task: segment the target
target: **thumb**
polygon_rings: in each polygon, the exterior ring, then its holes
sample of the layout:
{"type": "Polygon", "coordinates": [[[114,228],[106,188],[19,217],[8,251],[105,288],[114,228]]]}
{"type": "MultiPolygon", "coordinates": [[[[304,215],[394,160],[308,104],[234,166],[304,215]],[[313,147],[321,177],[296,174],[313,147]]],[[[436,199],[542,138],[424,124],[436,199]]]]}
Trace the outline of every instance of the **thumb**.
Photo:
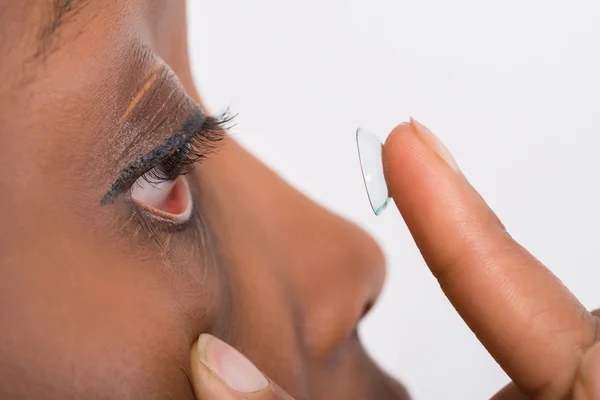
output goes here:
{"type": "Polygon", "coordinates": [[[191,368],[192,374],[191,379],[196,399],[235,400],[250,399],[257,400],[274,400],[279,399],[292,400],[292,398],[276,385],[268,380],[245,356],[226,343],[215,337],[208,334],[201,334],[196,343],[191,348],[191,368]]]}
{"type": "Polygon", "coordinates": [[[600,341],[587,350],[582,359],[580,365],[577,378],[574,386],[573,397],[574,400],[593,400],[600,399],[600,341]]]}

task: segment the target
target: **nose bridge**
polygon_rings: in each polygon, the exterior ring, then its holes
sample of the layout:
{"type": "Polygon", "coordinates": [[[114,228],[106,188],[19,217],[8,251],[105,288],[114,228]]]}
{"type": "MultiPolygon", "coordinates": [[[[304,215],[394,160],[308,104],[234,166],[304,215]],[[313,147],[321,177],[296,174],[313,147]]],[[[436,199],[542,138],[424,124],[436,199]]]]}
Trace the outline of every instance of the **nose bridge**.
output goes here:
{"type": "Polygon", "coordinates": [[[375,241],[359,227],[321,207],[285,182],[234,142],[228,144],[227,157],[216,157],[208,163],[203,164],[203,174],[214,179],[203,179],[205,191],[204,205],[211,210],[211,221],[222,233],[223,248],[244,255],[244,265],[234,266],[239,275],[253,280],[257,269],[265,270],[283,285],[282,301],[290,304],[304,343],[314,357],[321,357],[334,350],[344,340],[352,335],[361,316],[379,295],[385,276],[385,261],[381,250],[375,241]],[[228,204],[226,210],[221,204],[228,204]]]}
{"type": "Polygon", "coordinates": [[[304,319],[306,323],[303,332],[308,349],[316,356],[324,356],[335,349],[340,342],[353,335],[358,322],[374,303],[379,295],[385,278],[385,260],[381,249],[371,236],[354,224],[314,204],[307,205],[302,217],[301,229],[294,234],[301,236],[296,240],[302,255],[293,262],[300,263],[299,267],[291,269],[299,272],[291,284],[296,286],[303,306],[304,319]]]}

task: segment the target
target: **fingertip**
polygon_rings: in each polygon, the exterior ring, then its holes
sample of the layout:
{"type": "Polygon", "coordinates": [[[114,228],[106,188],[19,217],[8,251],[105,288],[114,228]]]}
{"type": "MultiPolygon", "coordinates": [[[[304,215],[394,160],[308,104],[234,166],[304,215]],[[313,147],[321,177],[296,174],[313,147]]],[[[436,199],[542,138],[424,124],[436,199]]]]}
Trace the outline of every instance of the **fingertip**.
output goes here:
{"type": "Polygon", "coordinates": [[[402,123],[393,129],[386,140],[384,146],[384,155],[388,164],[395,168],[400,168],[400,163],[404,170],[408,164],[418,162],[423,167],[436,169],[441,172],[446,170],[453,175],[463,175],[453,156],[441,140],[428,128],[416,120],[411,118],[409,122],[402,123]]]}
{"type": "Polygon", "coordinates": [[[403,148],[403,143],[412,136],[414,136],[414,128],[410,122],[403,122],[395,127],[390,133],[385,141],[384,145],[384,150],[387,157],[393,158],[396,151],[403,148]]]}
{"type": "Polygon", "coordinates": [[[416,137],[414,127],[409,121],[398,125],[392,130],[383,144],[384,172],[388,190],[393,197],[398,191],[397,187],[403,179],[402,176],[411,171],[415,154],[419,153],[419,144],[416,137]]]}

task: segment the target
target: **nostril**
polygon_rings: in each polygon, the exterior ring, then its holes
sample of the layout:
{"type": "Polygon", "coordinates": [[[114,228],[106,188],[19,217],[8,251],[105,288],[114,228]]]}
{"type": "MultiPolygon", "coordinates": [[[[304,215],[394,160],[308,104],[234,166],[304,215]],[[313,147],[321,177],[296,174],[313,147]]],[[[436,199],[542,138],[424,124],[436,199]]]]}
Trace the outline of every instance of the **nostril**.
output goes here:
{"type": "Polygon", "coordinates": [[[368,301],[365,305],[363,309],[362,313],[360,317],[362,319],[370,312],[374,305],[374,301],[368,301]]]}

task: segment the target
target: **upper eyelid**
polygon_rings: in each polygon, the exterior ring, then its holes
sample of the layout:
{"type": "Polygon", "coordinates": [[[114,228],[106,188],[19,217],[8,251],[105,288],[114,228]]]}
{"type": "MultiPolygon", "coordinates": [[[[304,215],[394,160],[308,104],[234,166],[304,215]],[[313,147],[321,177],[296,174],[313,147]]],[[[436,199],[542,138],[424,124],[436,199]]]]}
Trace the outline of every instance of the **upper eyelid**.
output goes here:
{"type": "MultiPolygon", "coordinates": [[[[168,170],[173,167],[177,169],[177,174],[181,173],[180,168],[198,161],[215,152],[218,148],[216,144],[224,138],[227,131],[233,126],[232,122],[236,116],[231,114],[227,111],[223,112],[219,117],[207,116],[201,111],[196,111],[183,125],[180,129],[148,153],[139,157],[122,170],[119,176],[112,185],[110,190],[101,198],[101,205],[113,203],[119,195],[131,188],[135,181],[161,165],[165,166],[168,170]],[[182,149],[186,149],[185,153],[177,155],[182,149]]],[[[168,179],[157,173],[147,178],[168,179]]]]}
{"type": "Polygon", "coordinates": [[[108,145],[106,151],[108,172],[121,175],[128,170],[133,170],[132,165],[144,161],[144,155],[149,155],[170,138],[185,130],[186,124],[191,120],[195,120],[194,129],[198,130],[206,117],[202,108],[188,96],[177,77],[169,67],[149,49],[143,46],[133,51],[129,65],[120,76],[122,82],[116,103],[115,113],[113,117],[116,125],[114,136],[105,141],[108,145]]]}
{"type": "Polygon", "coordinates": [[[190,117],[182,126],[182,127],[148,153],[138,157],[121,171],[118,177],[112,185],[110,190],[103,196],[100,202],[102,205],[109,204],[115,201],[119,194],[126,190],[141,176],[158,165],[176,151],[189,143],[196,133],[202,130],[202,127],[207,118],[205,114],[200,111],[195,111],[190,117]]]}
{"type": "Polygon", "coordinates": [[[196,112],[204,113],[185,93],[174,74],[167,65],[160,61],[150,67],[139,83],[140,87],[121,116],[118,124],[127,130],[130,126],[137,132],[129,144],[121,153],[121,158],[126,159],[129,152],[135,152],[135,146],[148,139],[169,119],[173,120],[175,126],[165,128],[171,133],[181,126],[191,113],[196,112]],[[156,122],[159,117],[163,117],[158,125],[156,122]],[[158,108],[153,103],[160,100],[158,108]],[[164,91],[168,91],[168,95],[164,96],[164,91]]]}
{"type": "MultiPolygon", "coordinates": [[[[122,124],[129,118],[144,97],[144,96],[156,81],[162,82],[165,77],[166,79],[166,65],[159,63],[157,63],[147,71],[142,80],[141,88],[136,94],[121,117],[119,122],[122,124]],[[159,78],[163,77],[163,79],[159,78]]],[[[156,91],[156,88],[153,89],[156,91]]]]}

